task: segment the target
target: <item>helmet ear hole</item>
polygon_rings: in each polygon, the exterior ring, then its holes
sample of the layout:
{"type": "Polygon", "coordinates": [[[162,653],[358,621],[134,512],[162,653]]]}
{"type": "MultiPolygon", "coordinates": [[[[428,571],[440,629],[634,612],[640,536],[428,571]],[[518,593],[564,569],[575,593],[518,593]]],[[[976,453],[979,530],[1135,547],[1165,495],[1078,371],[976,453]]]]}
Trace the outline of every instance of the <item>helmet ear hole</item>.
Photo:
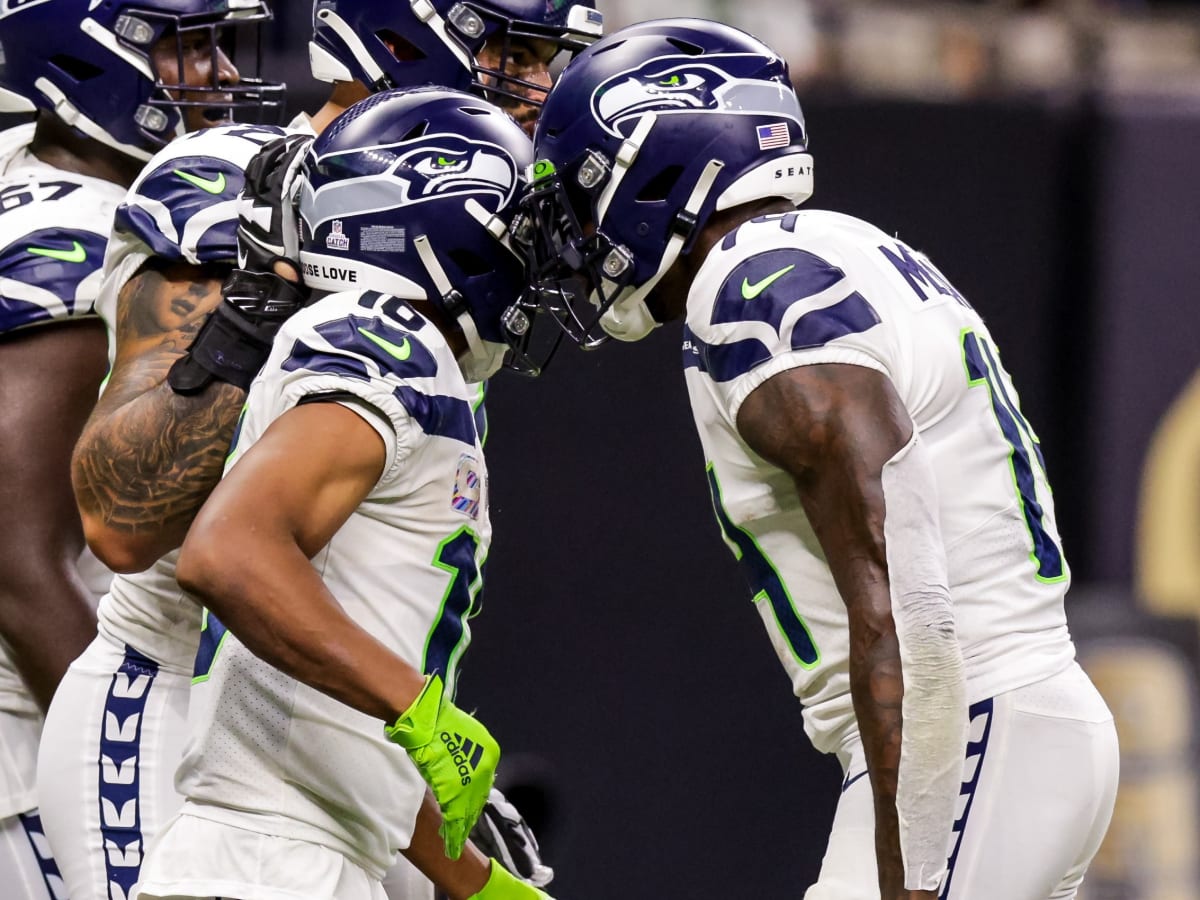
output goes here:
{"type": "Polygon", "coordinates": [[[448,255],[456,266],[468,277],[475,277],[486,274],[495,269],[495,265],[470,250],[457,248],[450,251],[448,255]]]}
{"type": "Polygon", "coordinates": [[[376,31],[375,35],[397,62],[418,62],[426,59],[427,55],[418,47],[396,32],[390,29],[381,29],[376,31]]]}
{"type": "Polygon", "coordinates": [[[423,120],[414,125],[411,129],[402,136],[401,141],[408,141],[420,137],[426,133],[428,126],[428,120],[423,120]]]}
{"type": "Polygon", "coordinates": [[[103,74],[103,70],[96,66],[76,57],[65,54],[57,54],[50,58],[50,63],[77,83],[84,82],[103,74]]]}
{"type": "Polygon", "coordinates": [[[699,56],[705,53],[704,48],[694,43],[673,36],[667,38],[666,42],[672,45],[683,54],[694,56],[699,56]]]}
{"type": "Polygon", "coordinates": [[[668,197],[685,169],[682,165],[675,164],[668,166],[661,170],[643,186],[635,198],[639,202],[652,202],[663,201],[668,197]]]}

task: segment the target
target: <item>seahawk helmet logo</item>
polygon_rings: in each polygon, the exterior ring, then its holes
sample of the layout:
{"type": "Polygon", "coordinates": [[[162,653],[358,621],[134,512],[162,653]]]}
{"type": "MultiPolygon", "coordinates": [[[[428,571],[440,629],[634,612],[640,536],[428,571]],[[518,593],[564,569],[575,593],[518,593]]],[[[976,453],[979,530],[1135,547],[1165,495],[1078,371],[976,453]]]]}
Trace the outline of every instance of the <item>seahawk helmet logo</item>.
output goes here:
{"type": "Polygon", "coordinates": [[[747,52],[699,56],[676,55],[656,57],[633,69],[623,71],[602,82],[592,93],[591,106],[594,117],[607,132],[620,136],[631,130],[622,126],[648,112],[661,113],[711,111],[735,111],[741,113],[766,113],[800,118],[799,106],[793,91],[783,83],[763,74],[776,60],[747,52]]]}
{"type": "Polygon", "coordinates": [[[513,195],[517,182],[517,166],[511,156],[498,145],[470,140],[452,133],[419,138],[395,147],[396,161],[388,170],[399,181],[407,186],[407,199],[409,203],[460,193],[492,192],[496,195],[499,207],[506,205],[513,195]]]}
{"type": "Polygon", "coordinates": [[[368,214],[458,195],[470,195],[491,212],[497,212],[513,201],[518,185],[518,166],[510,153],[498,145],[447,133],[422,136],[408,141],[329,154],[316,160],[315,175],[302,189],[301,214],[314,231],[319,224],[334,218],[368,214]],[[320,177],[327,172],[332,180],[320,177]]]}

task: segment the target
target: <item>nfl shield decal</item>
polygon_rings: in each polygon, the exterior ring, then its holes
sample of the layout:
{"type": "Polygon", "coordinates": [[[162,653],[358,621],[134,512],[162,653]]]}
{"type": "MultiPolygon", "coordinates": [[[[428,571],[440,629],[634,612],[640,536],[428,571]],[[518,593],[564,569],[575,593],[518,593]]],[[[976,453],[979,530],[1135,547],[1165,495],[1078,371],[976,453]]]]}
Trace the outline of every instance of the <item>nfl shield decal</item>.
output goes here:
{"type": "Polygon", "coordinates": [[[342,220],[337,219],[332,222],[331,230],[325,241],[327,248],[336,250],[345,251],[349,250],[350,246],[350,240],[344,233],[342,220]]]}
{"type": "Polygon", "coordinates": [[[473,519],[478,519],[481,500],[481,479],[478,462],[472,454],[464,453],[460,456],[456,472],[452,503],[453,509],[473,519]]]}

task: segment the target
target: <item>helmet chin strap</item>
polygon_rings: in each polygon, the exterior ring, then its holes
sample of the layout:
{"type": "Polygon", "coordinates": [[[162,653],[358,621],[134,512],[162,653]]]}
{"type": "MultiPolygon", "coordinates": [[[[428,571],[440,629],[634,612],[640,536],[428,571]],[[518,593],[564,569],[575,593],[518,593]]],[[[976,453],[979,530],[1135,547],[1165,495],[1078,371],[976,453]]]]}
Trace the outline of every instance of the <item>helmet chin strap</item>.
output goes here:
{"type": "Polygon", "coordinates": [[[462,305],[462,311],[452,315],[467,341],[468,349],[457,358],[465,379],[471,382],[482,381],[494,374],[501,367],[506,349],[505,345],[483,340],[480,335],[468,308],[455,291],[444,271],[426,235],[416,236],[413,242],[419,257],[441,297],[458,296],[462,305]]]}
{"type": "Polygon", "coordinates": [[[640,118],[630,136],[622,142],[615,156],[614,163],[614,170],[597,201],[596,212],[596,226],[601,226],[619,186],[638,155],[641,147],[657,120],[656,113],[647,113],[640,118]]]}
{"type": "MultiPolygon", "coordinates": [[[[386,78],[385,74],[375,62],[359,37],[344,19],[332,10],[323,9],[318,12],[318,18],[336,34],[351,51],[356,61],[373,84],[378,84],[386,78]]],[[[350,75],[343,65],[340,72],[331,70],[327,71],[325,65],[319,73],[314,62],[314,58],[310,49],[310,66],[315,77],[321,80],[331,80],[330,76],[343,74],[350,75]]],[[[329,54],[321,53],[320,63],[328,64],[329,54]]]]}
{"type": "MultiPolygon", "coordinates": [[[[624,341],[636,341],[645,337],[660,324],[653,316],[644,300],[675,262],[691,233],[675,229],[666,245],[657,270],[647,281],[617,299],[602,315],[600,321],[601,328],[613,338],[624,341]]],[[[712,159],[705,166],[692,190],[686,203],[677,216],[682,215],[694,223],[724,164],[722,160],[712,159]]],[[[603,284],[615,287],[615,283],[605,280],[603,284]]]]}
{"type": "Polygon", "coordinates": [[[470,71],[474,64],[474,59],[465,51],[461,45],[448,34],[445,19],[437,13],[436,6],[429,0],[411,0],[410,5],[415,16],[429,27],[446,46],[457,59],[470,71]]]}

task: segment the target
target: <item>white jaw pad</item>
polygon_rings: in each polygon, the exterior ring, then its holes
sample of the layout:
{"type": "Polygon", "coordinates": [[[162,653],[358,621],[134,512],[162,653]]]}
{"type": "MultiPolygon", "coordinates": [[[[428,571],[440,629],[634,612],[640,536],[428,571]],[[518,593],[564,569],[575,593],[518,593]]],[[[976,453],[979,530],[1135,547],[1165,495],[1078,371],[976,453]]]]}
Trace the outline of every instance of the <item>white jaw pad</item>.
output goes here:
{"type": "Polygon", "coordinates": [[[329,52],[314,42],[309,42],[310,71],[314,79],[325,82],[350,82],[354,79],[348,68],[329,52]]]}

